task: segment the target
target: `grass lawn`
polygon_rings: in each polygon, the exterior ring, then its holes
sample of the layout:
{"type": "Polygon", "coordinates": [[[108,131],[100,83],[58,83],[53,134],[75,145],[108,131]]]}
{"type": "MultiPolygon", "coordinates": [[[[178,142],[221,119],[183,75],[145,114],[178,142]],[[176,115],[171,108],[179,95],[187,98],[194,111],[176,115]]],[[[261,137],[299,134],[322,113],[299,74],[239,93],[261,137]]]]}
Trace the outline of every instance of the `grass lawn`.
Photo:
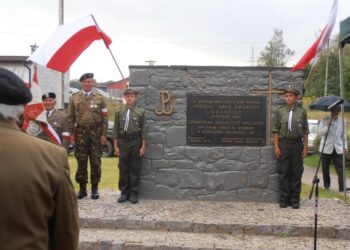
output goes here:
{"type": "MultiPolygon", "coordinates": [[[[316,168],[319,160],[319,154],[310,154],[312,155],[308,155],[304,160],[304,164],[311,167],[316,168]]],[[[330,169],[330,173],[336,175],[336,172],[333,164],[331,164],[330,169]]],[[[349,177],[350,177],[350,169],[348,168],[346,168],[346,176],[349,177]]],[[[320,168],[319,173],[322,173],[322,164],[321,162],[320,168]]]]}
{"type": "MultiPolygon", "coordinates": [[[[117,184],[119,179],[118,158],[114,157],[110,157],[106,158],[102,158],[102,164],[101,169],[102,167],[101,181],[99,185],[99,188],[103,189],[114,190],[118,190],[118,188],[117,184]]],[[[77,167],[77,162],[74,156],[70,156],[69,158],[70,170],[71,178],[75,189],[78,190],[79,186],[75,181],[75,175],[77,167]]],[[[88,190],[90,190],[90,184],[88,184],[88,190]]],[[[89,174],[90,172],[90,166],[89,168],[89,174]]],[[[90,176],[89,178],[89,183],[90,181],[90,176]]]]}

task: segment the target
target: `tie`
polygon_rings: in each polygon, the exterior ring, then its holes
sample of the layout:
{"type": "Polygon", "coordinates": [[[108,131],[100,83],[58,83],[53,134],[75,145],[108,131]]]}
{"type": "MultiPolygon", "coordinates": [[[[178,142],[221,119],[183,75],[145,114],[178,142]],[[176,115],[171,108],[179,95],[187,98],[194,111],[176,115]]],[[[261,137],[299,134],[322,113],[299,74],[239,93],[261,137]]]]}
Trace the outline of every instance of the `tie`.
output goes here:
{"type": "Polygon", "coordinates": [[[290,110],[289,114],[288,125],[288,130],[291,131],[292,131],[292,122],[293,110],[290,110]]]}
{"type": "Polygon", "coordinates": [[[47,111],[47,117],[49,117],[50,111],[47,111]]]}
{"type": "Polygon", "coordinates": [[[124,132],[127,132],[128,127],[129,123],[130,115],[130,108],[128,108],[126,115],[126,119],[125,123],[124,132]]]}

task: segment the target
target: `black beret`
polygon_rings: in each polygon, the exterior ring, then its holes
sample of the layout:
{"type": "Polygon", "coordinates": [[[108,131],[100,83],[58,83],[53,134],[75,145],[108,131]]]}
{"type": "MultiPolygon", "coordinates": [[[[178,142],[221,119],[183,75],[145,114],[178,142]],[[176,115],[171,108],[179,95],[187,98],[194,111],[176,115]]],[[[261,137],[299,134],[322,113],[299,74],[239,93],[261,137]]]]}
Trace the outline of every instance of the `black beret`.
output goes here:
{"type": "Polygon", "coordinates": [[[285,93],[289,92],[295,94],[295,95],[299,95],[299,91],[296,89],[290,86],[284,90],[284,94],[285,93]]]}
{"type": "Polygon", "coordinates": [[[9,105],[18,105],[25,104],[31,101],[32,99],[32,95],[30,91],[25,85],[23,81],[16,75],[12,72],[6,69],[2,68],[0,68],[0,103],[1,103],[9,105]]]}
{"type": "Polygon", "coordinates": [[[130,88],[128,88],[124,91],[123,95],[132,94],[137,95],[137,91],[134,90],[130,88]]]}
{"type": "Polygon", "coordinates": [[[94,74],[92,73],[86,73],[82,75],[79,80],[81,82],[86,79],[91,78],[95,77],[94,76],[94,74]]]}
{"type": "Polygon", "coordinates": [[[46,94],[42,95],[42,100],[46,100],[44,99],[48,98],[56,99],[56,94],[52,92],[47,92],[49,93],[44,93],[46,94]]]}

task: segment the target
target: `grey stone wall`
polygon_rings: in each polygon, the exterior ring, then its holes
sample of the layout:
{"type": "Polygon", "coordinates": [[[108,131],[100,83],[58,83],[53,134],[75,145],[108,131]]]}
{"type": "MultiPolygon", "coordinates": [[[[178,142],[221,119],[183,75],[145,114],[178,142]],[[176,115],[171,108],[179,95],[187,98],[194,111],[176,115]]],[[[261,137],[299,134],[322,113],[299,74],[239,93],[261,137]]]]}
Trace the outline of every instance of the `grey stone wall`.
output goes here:
{"type": "MultiPolygon", "coordinates": [[[[139,105],[147,108],[148,122],[148,146],[142,169],[140,193],[143,197],[161,199],[192,199],[205,200],[275,202],[278,198],[278,177],[272,146],[258,147],[192,147],[186,145],[186,94],[226,95],[230,96],[239,95],[257,95],[257,91],[263,91],[268,89],[269,72],[272,76],[272,89],[281,90],[290,85],[302,91],[302,77],[301,73],[290,72],[290,68],[240,67],[202,67],[180,66],[130,66],[130,86],[139,92],[139,105]],[[153,110],[160,105],[160,90],[168,90],[175,99],[175,112],[169,116],[157,116],[153,110]]],[[[272,100],[273,110],[283,103],[283,94],[274,94],[272,100]]],[[[259,95],[267,95],[265,92],[259,95]]]]}

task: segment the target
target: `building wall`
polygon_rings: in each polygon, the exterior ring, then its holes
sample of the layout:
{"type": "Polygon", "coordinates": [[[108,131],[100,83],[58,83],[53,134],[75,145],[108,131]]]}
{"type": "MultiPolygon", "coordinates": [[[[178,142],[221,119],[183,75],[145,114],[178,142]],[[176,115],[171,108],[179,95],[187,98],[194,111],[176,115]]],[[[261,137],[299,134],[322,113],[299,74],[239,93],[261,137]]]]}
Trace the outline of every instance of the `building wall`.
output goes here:
{"type": "MultiPolygon", "coordinates": [[[[230,96],[239,95],[253,95],[253,91],[260,90],[268,90],[269,75],[271,71],[273,89],[282,90],[290,85],[302,91],[302,84],[301,73],[290,72],[289,68],[233,67],[198,67],[176,66],[130,66],[130,86],[139,92],[139,105],[146,108],[148,119],[148,142],[147,153],[143,160],[140,194],[145,197],[163,199],[191,199],[206,200],[274,202],[278,200],[278,175],[276,171],[276,161],[273,154],[273,146],[255,147],[192,147],[186,145],[186,94],[226,95],[230,96]],[[175,100],[175,112],[168,116],[157,116],[153,110],[160,105],[160,90],[168,90],[173,96],[175,100]]],[[[272,97],[272,109],[274,110],[283,103],[283,95],[277,94],[272,97]]]]}

